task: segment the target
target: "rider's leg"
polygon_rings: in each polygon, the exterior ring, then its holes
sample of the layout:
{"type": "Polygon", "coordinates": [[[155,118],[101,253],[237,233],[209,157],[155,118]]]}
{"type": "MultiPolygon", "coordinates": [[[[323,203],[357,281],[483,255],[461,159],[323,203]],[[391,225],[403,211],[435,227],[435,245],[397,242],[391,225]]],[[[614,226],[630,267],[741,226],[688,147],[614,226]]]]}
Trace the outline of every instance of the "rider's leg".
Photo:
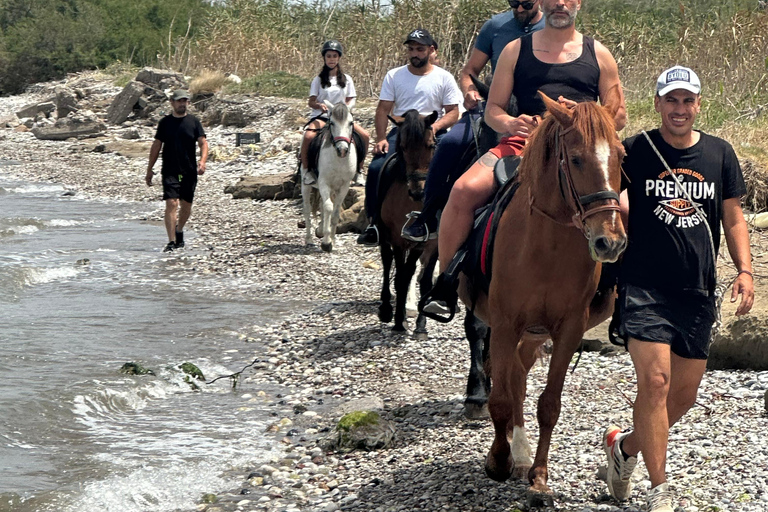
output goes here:
{"type": "Polygon", "coordinates": [[[356,123],[354,125],[354,130],[360,137],[362,141],[362,146],[363,152],[358,158],[359,162],[355,176],[354,182],[361,185],[363,184],[362,175],[361,173],[363,164],[368,151],[370,136],[366,130],[356,123]]]}
{"type": "Polygon", "coordinates": [[[430,165],[425,185],[424,205],[421,212],[414,221],[403,228],[402,235],[407,239],[418,242],[425,241],[436,236],[437,226],[437,213],[445,204],[450,193],[452,173],[464,171],[455,168],[457,164],[473,139],[471,125],[471,117],[469,113],[465,113],[461,120],[444,135],[440,139],[430,165]]]}
{"type": "Polygon", "coordinates": [[[315,138],[317,131],[325,125],[325,122],[319,119],[316,119],[309,124],[305,130],[302,140],[300,151],[301,173],[302,179],[310,181],[305,181],[306,184],[311,184],[315,182],[314,177],[307,173],[307,171],[310,167],[309,158],[309,149],[311,141],[315,138]]]}
{"type": "Polygon", "coordinates": [[[387,137],[389,144],[388,150],[386,154],[375,155],[369,165],[366,180],[365,189],[366,193],[365,200],[365,210],[369,221],[369,225],[358,238],[357,242],[364,245],[378,245],[379,241],[378,232],[376,225],[378,220],[379,208],[378,194],[379,176],[382,168],[387,158],[396,151],[396,137],[397,129],[392,129],[387,137]]]}

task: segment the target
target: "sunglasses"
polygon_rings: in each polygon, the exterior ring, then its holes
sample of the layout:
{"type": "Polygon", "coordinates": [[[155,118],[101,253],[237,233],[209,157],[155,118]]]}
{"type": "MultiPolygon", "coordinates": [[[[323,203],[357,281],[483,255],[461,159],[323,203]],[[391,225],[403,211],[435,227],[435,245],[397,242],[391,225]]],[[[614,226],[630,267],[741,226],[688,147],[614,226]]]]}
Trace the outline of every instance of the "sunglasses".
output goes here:
{"type": "Polygon", "coordinates": [[[509,2],[509,4],[512,9],[516,9],[520,6],[522,6],[524,10],[530,10],[534,7],[535,1],[522,1],[514,0],[509,2]]]}

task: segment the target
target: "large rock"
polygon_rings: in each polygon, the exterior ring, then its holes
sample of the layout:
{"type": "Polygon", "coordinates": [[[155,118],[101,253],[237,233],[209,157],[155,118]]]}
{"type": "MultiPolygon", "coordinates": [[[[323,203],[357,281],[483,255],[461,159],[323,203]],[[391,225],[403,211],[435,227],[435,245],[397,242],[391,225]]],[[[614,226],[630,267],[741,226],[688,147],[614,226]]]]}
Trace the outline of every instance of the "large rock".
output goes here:
{"type": "Polygon", "coordinates": [[[262,176],[256,177],[244,177],[236,184],[225,188],[224,192],[231,195],[236,199],[241,199],[245,198],[263,200],[272,200],[293,199],[296,191],[295,174],[294,172],[287,174],[262,176]]]}
{"type": "Polygon", "coordinates": [[[184,76],[180,73],[168,70],[157,69],[157,68],[146,67],[139,71],[134,80],[151,86],[159,86],[163,82],[167,82],[171,80],[182,83],[184,82],[184,76]]]}
{"type": "Polygon", "coordinates": [[[707,365],[711,369],[748,369],[758,371],[768,370],[768,318],[757,310],[752,314],[736,318],[724,304],[723,313],[723,325],[710,348],[710,354],[707,365]]]}
{"type": "Polygon", "coordinates": [[[0,128],[15,128],[21,124],[19,118],[14,114],[4,115],[0,116],[0,128]]]}
{"type": "Polygon", "coordinates": [[[395,425],[391,422],[382,418],[375,411],[356,411],[344,415],[337,425],[335,433],[321,442],[322,447],[327,450],[345,453],[359,449],[369,451],[390,448],[395,440],[396,432],[395,425]]]}
{"type": "Polygon", "coordinates": [[[131,81],[125,87],[115,98],[110,105],[107,112],[107,121],[112,124],[120,124],[127,120],[129,116],[137,105],[137,103],[144,93],[145,87],[143,83],[136,81],[131,81]]]}
{"type": "Polygon", "coordinates": [[[42,140],[65,140],[71,138],[86,138],[102,135],[106,130],[106,125],[96,119],[90,118],[79,118],[68,117],[57,120],[53,125],[40,126],[36,126],[31,130],[35,137],[42,140]]]}
{"type": "MultiPolygon", "coordinates": [[[[368,226],[368,221],[364,207],[364,195],[362,199],[340,213],[339,225],[337,227],[337,233],[346,233],[350,232],[355,233],[360,233],[368,226]]],[[[348,194],[347,198],[351,197],[348,194]]]]}
{"type": "Polygon", "coordinates": [[[16,116],[21,119],[22,118],[32,118],[36,117],[38,113],[43,113],[47,116],[48,115],[56,110],[56,106],[54,102],[50,101],[28,105],[22,108],[16,112],[16,116]]]}
{"type": "Polygon", "coordinates": [[[78,102],[78,97],[76,93],[67,87],[58,86],[55,88],[56,96],[55,100],[56,108],[56,116],[59,118],[67,117],[70,113],[79,111],[78,102]]]}

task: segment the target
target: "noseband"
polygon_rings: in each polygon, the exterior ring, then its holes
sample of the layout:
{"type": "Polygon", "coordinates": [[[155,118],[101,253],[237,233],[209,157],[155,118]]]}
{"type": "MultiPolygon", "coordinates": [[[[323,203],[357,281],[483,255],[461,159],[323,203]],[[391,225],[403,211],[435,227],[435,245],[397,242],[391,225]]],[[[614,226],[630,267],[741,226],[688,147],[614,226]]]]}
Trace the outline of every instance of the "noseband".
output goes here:
{"type": "Polygon", "coordinates": [[[330,133],[332,138],[332,142],[334,146],[341,142],[346,142],[346,143],[351,145],[352,143],[351,137],[339,136],[333,136],[332,133],[332,128],[334,124],[329,118],[328,127],[329,125],[329,131],[330,133]]]}
{"type": "Polygon", "coordinates": [[[567,147],[564,140],[565,135],[575,128],[571,126],[563,130],[558,129],[559,133],[556,139],[556,150],[559,162],[558,166],[560,189],[563,198],[574,213],[571,218],[571,223],[562,223],[533,204],[533,197],[529,189],[529,204],[531,209],[557,223],[577,228],[589,239],[589,234],[585,222],[588,217],[606,211],[620,211],[619,196],[614,190],[604,190],[584,195],[580,195],[574,186],[567,147]],[[611,201],[614,203],[594,206],[590,208],[586,207],[595,202],[605,200],[611,201]]]}

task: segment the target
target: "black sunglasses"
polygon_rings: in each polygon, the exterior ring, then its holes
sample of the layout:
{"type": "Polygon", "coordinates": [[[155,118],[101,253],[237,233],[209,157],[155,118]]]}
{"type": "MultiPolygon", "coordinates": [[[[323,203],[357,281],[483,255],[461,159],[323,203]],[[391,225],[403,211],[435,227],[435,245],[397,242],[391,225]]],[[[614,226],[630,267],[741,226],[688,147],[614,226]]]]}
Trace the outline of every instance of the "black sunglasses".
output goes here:
{"type": "Polygon", "coordinates": [[[516,9],[520,6],[521,6],[526,10],[530,10],[533,8],[535,1],[525,1],[513,0],[509,2],[509,4],[512,9],[516,9]]]}

